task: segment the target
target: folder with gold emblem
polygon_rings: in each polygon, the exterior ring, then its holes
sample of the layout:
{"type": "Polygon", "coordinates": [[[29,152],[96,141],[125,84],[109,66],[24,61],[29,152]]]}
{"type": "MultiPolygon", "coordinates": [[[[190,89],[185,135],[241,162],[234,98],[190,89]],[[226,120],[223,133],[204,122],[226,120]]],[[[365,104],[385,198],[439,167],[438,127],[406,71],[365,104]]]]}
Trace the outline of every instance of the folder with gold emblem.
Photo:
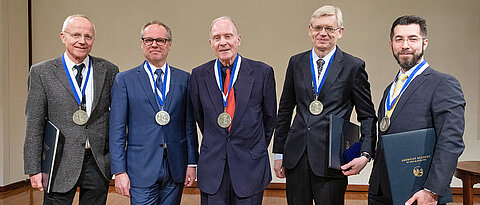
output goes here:
{"type": "Polygon", "coordinates": [[[390,184],[393,202],[394,205],[404,204],[409,199],[418,191],[421,190],[428,174],[432,159],[436,140],[435,131],[432,127],[427,129],[423,129],[386,135],[382,135],[382,140],[385,158],[390,184]]]}
{"type": "Polygon", "coordinates": [[[41,164],[42,182],[43,187],[46,192],[49,193],[51,189],[54,176],[55,176],[55,168],[56,168],[55,164],[61,156],[61,150],[63,142],[63,138],[62,138],[59,130],[52,122],[47,120],[45,124],[44,133],[42,156],[41,164]]]}
{"type": "Polygon", "coordinates": [[[329,148],[329,167],[334,169],[341,170],[341,166],[349,162],[355,158],[360,156],[361,146],[361,142],[359,141],[360,131],[359,126],[334,115],[330,115],[329,148]]]}

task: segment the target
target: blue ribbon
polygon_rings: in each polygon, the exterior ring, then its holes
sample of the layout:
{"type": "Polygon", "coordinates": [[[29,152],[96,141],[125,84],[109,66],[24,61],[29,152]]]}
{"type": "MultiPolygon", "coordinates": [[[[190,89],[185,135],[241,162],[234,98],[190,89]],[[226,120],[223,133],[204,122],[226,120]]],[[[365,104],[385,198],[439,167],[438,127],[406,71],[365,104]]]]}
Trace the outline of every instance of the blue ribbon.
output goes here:
{"type": "MultiPolygon", "coordinates": [[[[154,92],[156,96],[158,99],[157,104],[160,110],[163,110],[165,102],[166,90],[166,86],[168,70],[168,65],[166,62],[164,77],[163,81],[162,96],[159,95],[157,91],[157,86],[156,81],[153,74],[152,70],[148,62],[145,60],[144,64],[145,63],[151,75],[153,83],[154,83],[154,92]]],[[[162,76],[158,76],[159,79],[162,76]]]]}
{"type": "MultiPolygon", "coordinates": [[[[416,73],[426,62],[424,59],[419,65],[417,65],[413,72],[411,74],[407,79],[405,83],[397,96],[393,101],[390,101],[390,96],[394,94],[389,92],[388,96],[387,94],[386,105],[387,111],[390,111],[395,103],[411,81],[415,75],[416,73]]],[[[394,81],[395,83],[398,79],[398,72],[397,75],[395,77],[394,81]]],[[[393,87],[393,82],[392,85],[393,87]]]]}
{"type": "Polygon", "coordinates": [[[81,90],[81,99],[80,97],[76,91],[75,86],[68,70],[64,56],[65,55],[62,55],[62,59],[63,65],[65,72],[70,84],[72,90],[74,94],[76,100],[79,105],[81,104],[83,97],[85,93],[87,84],[89,79],[89,77],[91,70],[92,60],[90,56],[89,60],[90,59],[86,78],[83,88],[81,90]]]}
{"type": "Polygon", "coordinates": [[[222,93],[224,108],[228,107],[227,106],[227,101],[229,93],[232,87],[233,81],[235,74],[238,57],[238,52],[237,55],[234,61],[233,67],[231,71],[230,81],[228,90],[226,95],[223,94],[223,85],[221,71],[221,64],[218,58],[217,59],[217,63],[218,79],[220,86],[220,88],[222,93]]]}
{"type": "MultiPolygon", "coordinates": [[[[323,86],[325,80],[329,70],[330,66],[331,65],[336,52],[336,49],[335,51],[331,57],[328,64],[322,79],[320,84],[317,88],[317,83],[315,75],[315,71],[313,61],[313,57],[314,53],[313,49],[312,49],[310,57],[310,62],[311,70],[313,81],[314,86],[315,90],[315,95],[318,96],[320,91],[323,86]]],[[[318,69],[320,69],[319,67],[318,69]]]]}

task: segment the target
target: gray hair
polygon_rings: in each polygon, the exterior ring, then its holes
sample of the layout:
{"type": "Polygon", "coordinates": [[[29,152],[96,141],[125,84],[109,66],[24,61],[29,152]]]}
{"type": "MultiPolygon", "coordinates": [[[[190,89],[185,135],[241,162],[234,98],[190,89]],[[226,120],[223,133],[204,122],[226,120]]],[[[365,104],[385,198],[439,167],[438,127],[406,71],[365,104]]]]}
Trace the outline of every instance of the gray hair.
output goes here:
{"type": "Polygon", "coordinates": [[[325,16],[336,16],[337,20],[338,27],[344,28],[343,27],[343,16],[340,8],[329,5],[327,5],[317,9],[312,15],[310,22],[310,24],[312,24],[314,19],[317,18],[319,18],[325,16]]]}
{"type": "Polygon", "coordinates": [[[85,15],[81,14],[74,14],[76,15],[71,15],[66,18],[63,24],[62,29],[62,33],[66,31],[66,27],[67,27],[69,21],[77,17],[86,19],[92,24],[94,32],[95,35],[95,26],[93,22],[85,15]]]}
{"type": "Polygon", "coordinates": [[[213,20],[210,26],[209,32],[209,36],[211,39],[212,35],[211,37],[211,32],[213,25],[217,22],[221,20],[227,20],[231,22],[234,26],[237,32],[236,35],[240,34],[239,33],[239,31],[236,25],[236,24],[232,18],[228,16],[222,16],[213,20]]]}
{"type": "Polygon", "coordinates": [[[154,20],[152,21],[151,21],[145,24],[142,28],[140,33],[142,38],[143,38],[143,36],[145,28],[151,25],[157,25],[161,26],[165,28],[167,32],[167,37],[170,42],[172,39],[172,34],[171,30],[167,25],[162,22],[158,20],[154,20]]]}

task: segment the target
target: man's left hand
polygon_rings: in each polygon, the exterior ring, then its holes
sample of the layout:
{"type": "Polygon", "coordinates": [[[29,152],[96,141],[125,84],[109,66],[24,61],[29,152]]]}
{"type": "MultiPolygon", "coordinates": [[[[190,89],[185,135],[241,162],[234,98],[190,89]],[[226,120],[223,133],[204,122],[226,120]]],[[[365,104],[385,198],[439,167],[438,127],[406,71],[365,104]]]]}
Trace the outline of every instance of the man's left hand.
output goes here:
{"type": "Polygon", "coordinates": [[[192,186],[196,178],[196,167],[187,167],[186,176],[184,184],[185,186],[190,187],[192,186]]]}
{"type": "Polygon", "coordinates": [[[404,204],[406,205],[410,205],[414,203],[416,201],[418,205],[436,205],[438,200],[438,196],[428,191],[424,190],[421,190],[417,192],[404,204]]]}
{"type": "Polygon", "coordinates": [[[348,163],[342,166],[341,165],[342,173],[346,176],[355,175],[359,174],[361,170],[365,167],[368,162],[368,160],[366,157],[362,156],[354,159],[348,163]]]}

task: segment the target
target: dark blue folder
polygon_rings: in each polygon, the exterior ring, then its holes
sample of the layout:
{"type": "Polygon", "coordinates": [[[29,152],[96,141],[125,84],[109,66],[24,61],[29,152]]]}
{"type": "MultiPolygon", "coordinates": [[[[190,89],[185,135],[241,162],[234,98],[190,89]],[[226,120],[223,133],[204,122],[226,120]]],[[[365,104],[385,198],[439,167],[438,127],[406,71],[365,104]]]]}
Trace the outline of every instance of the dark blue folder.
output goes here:
{"type": "Polygon", "coordinates": [[[361,143],[359,142],[360,130],[359,126],[352,123],[334,115],[330,115],[329,147],[329,167],[334,169],[341,170],[341,166],[349,162],[355,158],[360,156],[361,147],[361,143]]]}
{"type": "Polygon", "coordinates": [[[60,132],[58,128],[51,122],[47,120],[45,124],[44,135],[43,146],[41,166],[42,180],[43,187],[46,192],[49,193],[52,186],[52,180],[55,175],[55,161],[58,157],[56,156],[59,155],[58,151],[61,144],[60,136],[60,132]]]}
{"type": "Polygon", "coordinates": [[[432,127],[427,129],[424,129],[406,132],[391,134],[382,136],[382,142],[383,144],[386,163],[394,205],[404,204],[414,194],[418,191],[421,190],[428,174],[436,141],[435,131],[432,127]]]}

